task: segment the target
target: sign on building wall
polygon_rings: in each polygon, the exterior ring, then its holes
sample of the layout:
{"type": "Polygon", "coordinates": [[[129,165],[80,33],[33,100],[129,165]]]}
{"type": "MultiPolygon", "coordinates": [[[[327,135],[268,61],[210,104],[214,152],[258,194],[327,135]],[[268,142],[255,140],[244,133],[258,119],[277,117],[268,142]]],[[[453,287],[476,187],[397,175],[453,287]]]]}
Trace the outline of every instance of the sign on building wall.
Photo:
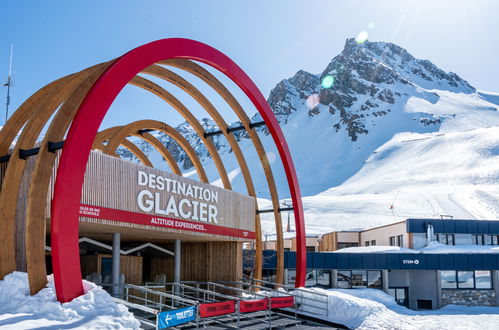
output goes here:
{"type": "Polygon", "coordinates": [[[209,234],[254,239],[255,199],[248,196],[153,168],[147,167],[97,152],[92,152],[90,156],[84,182],[80,215],[85,218],[132,223],[139,225],[174,229],[209,234]]]}

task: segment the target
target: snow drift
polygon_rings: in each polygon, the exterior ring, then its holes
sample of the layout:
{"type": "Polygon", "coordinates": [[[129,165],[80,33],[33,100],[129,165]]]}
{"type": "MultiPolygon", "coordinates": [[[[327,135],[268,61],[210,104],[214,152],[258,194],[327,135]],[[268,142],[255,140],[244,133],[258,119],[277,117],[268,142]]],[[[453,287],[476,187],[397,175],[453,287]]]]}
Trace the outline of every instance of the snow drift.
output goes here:
{"type": "Polygon", "coordinates": [[[35,295],[31,296],[29,292],[28,278],[26,273],[18,272],[13,272],[0,281],[0,327],[6,327],[14,329],[53,328],[100,329],[139,329],[140,324],[125,307],[114,302],[109,294],[101,288],[90,282],[83,281],[85,294],[67,303],[62,304],[57,301],[52,276],[48,276],[49,284],[35,295]]]}

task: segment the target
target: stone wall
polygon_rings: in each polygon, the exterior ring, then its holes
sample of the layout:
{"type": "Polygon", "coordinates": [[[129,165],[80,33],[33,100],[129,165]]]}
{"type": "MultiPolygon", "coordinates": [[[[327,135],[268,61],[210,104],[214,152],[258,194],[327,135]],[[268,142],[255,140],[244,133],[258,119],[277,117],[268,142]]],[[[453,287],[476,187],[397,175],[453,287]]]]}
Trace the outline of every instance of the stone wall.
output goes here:
{"type": "Polygon", "coordinates": [[[460,305],[477,306],[496,306],[496,294],[494,290],[461,290],[443,289],[442,292],[442,306],[450,304],[460,305]]]}

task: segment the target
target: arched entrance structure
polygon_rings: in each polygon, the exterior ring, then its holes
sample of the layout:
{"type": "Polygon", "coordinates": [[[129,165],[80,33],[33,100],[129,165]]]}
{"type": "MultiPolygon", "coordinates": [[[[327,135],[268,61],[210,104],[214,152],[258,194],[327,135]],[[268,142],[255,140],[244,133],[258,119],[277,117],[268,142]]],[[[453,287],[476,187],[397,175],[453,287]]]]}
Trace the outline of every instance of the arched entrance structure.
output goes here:
{"type": "MultiPolygon", "coordinates": [[[[243,153],[222,117],[204,95],[186,80],[163,66],[171,66],[185,71],[198,77],[219,93],[238,117],[255,147],[263,167],[270,191],[276,223],[277,243],[277,282],[282,283],[284,262],[282,226],[277,191],[269,162],[262,144],[248,117],[236,99],[223,84],[204,68],[191,60],[199,61],[216,69],[228,76],[247,95],[262,117],[276,145],[284,167],[294,208],[297,241],[296,286],[303,286],[305,281],[306,255],[303,208],[296,174],[287,143],[272,110],[254,83],[231,59],[210,46],[189,39],[163,39],[139,47],[114,60],[94,66],[52,82],[31,96],[12,116],[0,132],[0,156],[4,155],[4,174],[0,196],[0,238],[5,245],[0,251],[0,278],[16,269],[16,228],[15,218],[19,191],[29,155],[36,152],[37,156],[27,194],[25,238],[26,262],[31,292],[35,293],[46,285],[46,276],[44,248],[48,190],[51,176],[56,176],[51,209],[51,235],[52,257],[55,286],[59,301],[67,302],[83,293],[80,268],[78,241],[78,214],[86,165],[92,147],[113,155],[120,144],[132,152],[147,166],[153,166],[147,158],[127,137],[138,136],[154,146],[163,156],[174,173],[181,173],[170,153],[147,130],[158,130],[169,135],[178,142],[192,160],[201,181],[208,182],[198,157],[180,134],[164,123],[146,120],[108,129],[97,134],[97,130],[113,101],[126,84],[131,84],[156,94],[182,115],[198,134],[215,163],[224,187],[231,190],[231,185],[221,158],[197,120],[181,102],[160,86],[138,74],[152,75],[179,87],[199,103],[215,121],[231,146],[242,172],[249,196],[257,197],[243,153]],[[57,168],[55,162],[57,145],[65,138],[64,145],[57,168]],[[48,127],[43,139],[37,147],[43,127],[48,127]]],[[[256,277],[261,277],[262,251],[260,219],[257,211],[255,215],[256,247],[256,277]]]]}

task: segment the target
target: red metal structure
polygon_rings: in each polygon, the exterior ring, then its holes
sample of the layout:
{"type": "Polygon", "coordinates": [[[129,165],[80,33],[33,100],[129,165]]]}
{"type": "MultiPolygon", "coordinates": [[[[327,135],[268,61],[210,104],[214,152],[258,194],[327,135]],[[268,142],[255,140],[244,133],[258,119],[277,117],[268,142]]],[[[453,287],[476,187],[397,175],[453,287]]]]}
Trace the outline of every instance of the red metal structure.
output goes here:
{"type": "Polygon", "coordinates": [[[78,238],[78,213],[85,170],[91,147],[100,125],[111,104],[125,85],[137,74],[146,67],[163,60],[179,58],[194,60],[207,64],[222,72],[239,86],[249,98],[262,116],[274,140],[283,163],[293,202],[295,218],[297,245],[296,287],[303,286],[305,281],[306,265],[306,247],[303,210],[297,176],[287,143],[272,110],[257,87],[238,65],[218,50],[199,42],[187,39],[164,39],[146,44],[135,49],[118,58],[96,81],[80,106],[68,132],[58,169],[52,206],[51,235],[52,257],[55,286],[59,301],[67,302],[84,293],[81,278],[78,238]]]}

